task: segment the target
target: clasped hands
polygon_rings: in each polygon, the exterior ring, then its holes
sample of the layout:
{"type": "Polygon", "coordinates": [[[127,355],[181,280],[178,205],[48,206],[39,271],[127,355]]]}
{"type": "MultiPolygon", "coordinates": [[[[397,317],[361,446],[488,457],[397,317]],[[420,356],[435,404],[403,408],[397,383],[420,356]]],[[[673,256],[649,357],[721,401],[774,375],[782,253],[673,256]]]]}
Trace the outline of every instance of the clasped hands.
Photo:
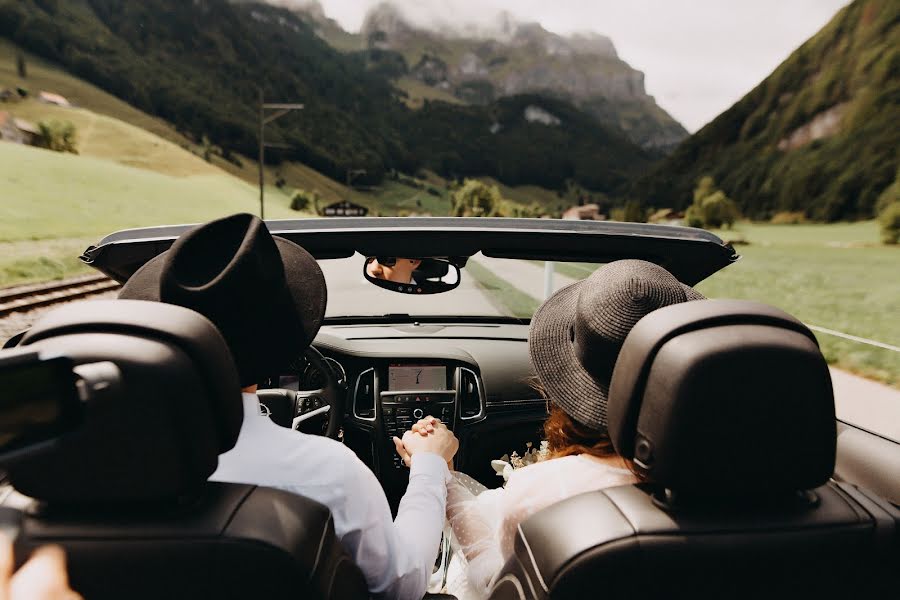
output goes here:
{"type": "Polygon", "coordinates": [[[397,452],[407,467],[411,465],[412,458],[416,453],[429,452],[442,456],[452,471],[452,460],[458,450],[459,442],[453,433],[438,419],[428,415],[413,425],[411,429],[403,434],[402,440],[396,436],[392,438],[397,452]]]}

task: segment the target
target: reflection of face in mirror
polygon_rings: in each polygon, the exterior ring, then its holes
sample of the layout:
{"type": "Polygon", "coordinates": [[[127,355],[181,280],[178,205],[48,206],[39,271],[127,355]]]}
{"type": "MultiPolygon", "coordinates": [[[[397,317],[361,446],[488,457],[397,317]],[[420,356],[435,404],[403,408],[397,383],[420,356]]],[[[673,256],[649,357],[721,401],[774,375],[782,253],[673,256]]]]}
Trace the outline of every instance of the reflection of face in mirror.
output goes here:
{"type": "Polygon", "coordinates": [[[381,288],[400,293],[425,295],[445,292],[456,288],[460,283],[460,268],[445,258],[428,257],[422,258],[412,258],[385,256],[368,256],[363,266],[363,274],[366,280],[381,288]]]}
{"type": "Polygon", "coordinates": [[[416,283],[413,277],[413,271],[419,267],[422,261],[420,259],[416,259],[393,257],[376,257],[369,260],[367,267],[367,273],[374,278],[400,283],[416,283]]]}

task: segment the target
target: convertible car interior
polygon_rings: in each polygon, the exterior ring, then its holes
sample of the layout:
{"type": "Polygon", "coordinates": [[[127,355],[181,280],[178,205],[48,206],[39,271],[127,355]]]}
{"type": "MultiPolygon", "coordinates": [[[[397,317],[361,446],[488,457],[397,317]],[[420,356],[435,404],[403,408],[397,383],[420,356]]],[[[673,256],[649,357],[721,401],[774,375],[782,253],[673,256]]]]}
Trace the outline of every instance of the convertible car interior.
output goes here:
{"type": "MultiPolygon", "coordinates": [[[[900,584],[900,441],[843,420],[836,412],[829,371],[815,338],[806,325],[775,307],[748,301],[714,300],[683,303],[650,313],[630,332],[615,366],[609,400],[610,435],[618,453],[632,460],[646,482],[574,496],[535,514],[519,526],[514,554],[494,580],[491,599],[827,596],[892,597],[900,584]]],[[[26,550],[52,541],[66,547],[73,587],[86,598],[367,598],[362,574],[338,545],[327,508],[300,496],[256,486],[207,482],[219,454],[234,446],[240,423],[240,390],[233,362],[219,333],[202,317],[180,307],[132,300],[74,302],[48,313],[0,353],[0,360],[71,359],[85,409],[80,426],[37,451],[0,461],[7,475],[1,504],[22,511],[18,545],[26,550]]],[[[534,388],[527,346],[530,310],[509,305],[509,298],[542,286],[534,279],[556,262],[572,278],[586,267],[622,258],[642,258],[662,265],[689,286],[740,259],[731,247],[706,231],[669,226],[524,219],[345,219],[267,222],[271,232],[299,243],[318,259],[329,285],[329,310],[313,346],[284,372],[274,372],[260,385],[259,398],[275,423],[340,440],[374,471],[395,511],[409,478],[390,441],[424,415],[440,417],[461,440],[454,466],[491,488],[502,484],[490,461],[539,441],[547,403],[534,388]],[[424,271],[398,295],[389,285],[369,285],[370,257],[431,257],[453,266],[424,271]],[[447,293],[417,292],[415,286],[454,272],[447,293]],[[516,280],[518,291],[506,287],[497,273],[516,280]],[[486,315],[479,302],[498,308],[486,315]]],[[[81,259],[120,282],[164,250],[189,226],[119,231],[87,249],[81,259]]]]}

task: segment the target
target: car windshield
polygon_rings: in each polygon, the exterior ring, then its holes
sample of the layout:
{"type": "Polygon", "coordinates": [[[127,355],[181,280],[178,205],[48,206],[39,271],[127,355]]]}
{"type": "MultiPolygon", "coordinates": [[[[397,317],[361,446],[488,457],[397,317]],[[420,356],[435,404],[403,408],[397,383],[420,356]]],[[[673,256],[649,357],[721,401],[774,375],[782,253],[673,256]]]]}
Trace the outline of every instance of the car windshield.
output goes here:
{"type": "Polygon", "coordinates": [[[326,317],[380,316],[393,315],[463,317],[469,316],[490,317],[511,317],[529,319],[548,294],[587,276],[599,265],[590,263],[572,263],[492,258],[479,253],[469,259],[461,270],[459,287],[441,293],[422,295],[399,293],[372,285],[363,275],[364,256],[358,254],[346,259],[319,260],[328,285],[328,300],[326,317]]]}

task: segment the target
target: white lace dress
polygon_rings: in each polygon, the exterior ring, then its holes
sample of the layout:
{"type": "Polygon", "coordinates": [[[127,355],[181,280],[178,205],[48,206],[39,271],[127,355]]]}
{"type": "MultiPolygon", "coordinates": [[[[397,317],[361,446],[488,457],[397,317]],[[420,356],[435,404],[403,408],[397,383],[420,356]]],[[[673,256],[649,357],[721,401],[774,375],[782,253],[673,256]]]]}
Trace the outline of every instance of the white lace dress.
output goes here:
{"type": "Polygon", "coordinates": [[[466,475],[456,472],[448,485],[447,516],[453,535],[454,550],[461,561],[451,565],[448,580],[448,592],[455,594],[461,599],[486,597],[492,579],[512,553],[514,539],[518,524],[539,510],[571,496],[608,487],[635,483],[637,479],[631,472],[586,455],[575,455],[543,461],[515,470],[509,478],[505,488],[488,489],[466,475]]]}

